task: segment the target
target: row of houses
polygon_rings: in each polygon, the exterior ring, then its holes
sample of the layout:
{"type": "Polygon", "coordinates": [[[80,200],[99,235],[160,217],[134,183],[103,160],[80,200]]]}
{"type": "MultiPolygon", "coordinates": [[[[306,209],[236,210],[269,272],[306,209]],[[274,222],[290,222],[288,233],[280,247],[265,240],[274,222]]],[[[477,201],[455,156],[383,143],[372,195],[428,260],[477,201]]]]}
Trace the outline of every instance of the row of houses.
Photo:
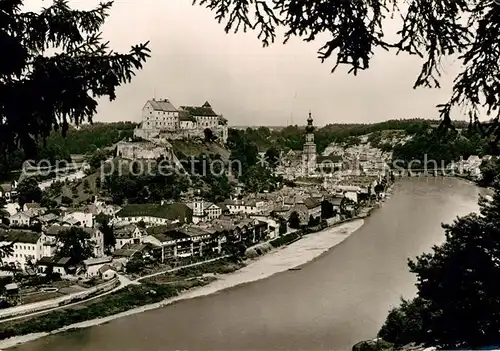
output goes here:
{"type": "MultiPolygon", "coordinates": [[[[0,229],[0,246],[12,244],[12,255],[5,255],[2,259],[3,264],[10,267],[21,270],[26,270],[28,266],[32,267],[39,261],[43,259],[46,261],[55,257],[58,247],[61,243],[57,241],[58,235],[64,230],[70,229],[70,227],[66,227],[56,225],[47,228],[40,232],[20,229],[0,229]]],[[[104,253],[104,240],[103,233],[97,228],[81,228],[88,234],[93,247],[93,255],[100,258],[104,253]]]]}
{"type": "Polygon", "coordinates": [[[272,239],[278,235],[280,224],[289,219],[292,212],[297,212],[302,223],[306,224],[310,219],[322,219],[322,203],[326,201],[330,203],[336,213],[340,212],[344,199],[349,199],[353,202],[357,202],[361,187],[327,188],[324,184],[310,187],[285,187],[276,192],[263,194],[256,194],[239,199],[231,199],[218,203],[214,203],[199,199],[183,202],[162,202],[158,204],[128,204],[121,207],[97,200],[93,203],[80,208],[60,208],[60,214],[51,213],[37,203],[27,203],[10,216],[10,229],[3,232],[1,244],[14,243],[13,254],[4,260],[5,264],[24,270],[34,264],[41,264],[40,272],[48,265],[64,267],[64,272],[76,272],[70,268],[75,265],[64,257],[56,257],[57,247],[57,237],[59,233],[72,227],[79,227],[88,232],[94,246],[94,257],[85,264],[85,274],[89,274],[89,267],[125,263],[136,254],[141,254],[146,250],[160,250],[162,260],[193,255],[202,255],[207,252],[220,252],[225,244],[242,242],[248,245],[258,242],[264,238],[272,239]],[[115,245],[109,248],[109,256],[105,256],[104,235],[95,221],[98,214],[104,214],[110,218],[109,225],[114,229],[115,245]],[[35,224],[39,224],[39,232],[25,230],[35,224]]]}
{"type": "Polygon", "coordinates": [[[72,208],[60,207],[57,212],[49,212],[47,208],[43,207],[40,203],[27,203],[20,207],[16,204],[8,204],[7,211],[10,215],[8,218],[11,226],[20,227],[29,227],[36,223],[44,225],[58,224],[68,226],[78,226],[90,228],[94,226],[94,217],[102,213],[113,218],[121,208],[119,206],[109,205],[102,201],[96,201],[95,203],[89,204],[80,208],[72,208]]]}
{"type": "MultiPolygon", "coordinates": [[[[243,217],[234,217],[229,218],[221,216],[211,222],[201,222],[195,225],[192,221],[192,210],[186,205],[178,204],[165,204],[154,206],[150,204],[125,206],[111,222],[116,242],[110,257],[106,258],[106,264],[116,262],[123,264],[135,254],[144,250],[146,246],[163,249],[162,260],[166,257],[182,257],[198,254],[203,255],[203,247],[211,248],[217,237],[219,253],[222,244],[241,240],[250,243],[258,242],[263,236],[268,234],[269,227],[267,222],[243,217]],[[144,223],[148,224],[146,229],[144,223]]],[[[57,272],[72,273],[77,272],[68,268],[75,265],[66,257],[57,257],[58,246],[62,244],[57,239],[59,234],[64,230],[69,230],[74,225],[60,224],[44,224],[40,232],[24,229],[12,228],[1,231],[0,245],[12,244],[13,253],[2,260],[4,265],[21,270],[36,266],[38,272],[43,272],[48,265],[53,265],[57,272]]],[[[91,226],[75,225],[88,233],[93,247],[93,260],[100,259],[104,257],[104,236],[98,225],[91,226]]]]}
{"type": "Polygon", "coordinates": [[[95,217],[102,213],[113,217],[119,209],[115,206],[108,205],[103,202],[97,201],[95,203],[87,205],[81,208],[69,208],[61,207],[55,212],[51,212],[38,203],[26,203],[21,207],[13,203],[8,204],[7,208],[9,215],[8,227],[0,229],[0,246],[12,244],[12,254],[2,258],[3,265],[23,271],[33,270],[42,274],[48,266],[53,266],[54,272],[66,274],[75,263],[71,261],[69,257],[57,257],[58,248],[61,244],[57,239],[60,233],[73,227],[77,227],[88,233],[91,244],[94,258],[100,258],[104,256],[104,235],[95,221],[95,217]]]}
{"type": "Polygon", "coordinates": [[[173,226],[162,228],[152,228],[148,230],[147,235],[142,238],[142,242],[150,244],[157,248],[161,248],[161,257],[162,261],[169,258],[182,257],[197,255],[202,256],[206,253],[214,253],[221,254],[224,245],[229,244],[233,245],[241,243],[247,246],[255,244],[265,238],[269,237],[269,233],[274,230],[267,222],[256,219],[245,217],[222,216],[209,224],[199,225],[192,224],[179,226],[173,226]]]}

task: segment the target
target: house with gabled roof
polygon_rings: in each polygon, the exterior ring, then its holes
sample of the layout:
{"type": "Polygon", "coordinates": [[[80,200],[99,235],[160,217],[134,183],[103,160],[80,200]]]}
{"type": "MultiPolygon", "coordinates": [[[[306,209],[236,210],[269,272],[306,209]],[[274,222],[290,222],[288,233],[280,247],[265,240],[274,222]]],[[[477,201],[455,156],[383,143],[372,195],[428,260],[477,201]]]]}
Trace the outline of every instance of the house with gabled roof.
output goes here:
{"type": "Polygon", "coordinates": [[[34,263],[43,256],[42,244],[44,239],[44,235],[33,231],[12,229],[10,230],[0,230],[0,246],[8,245],[11,244],[13,251],[11,255],[7,255],[2,258],[3,264],[11,266],[18,269],[25,270],[27,264],[34,263]]]}
{"type": "Polygon", "coordinates": [[[26,210],[28,211],[20,211],[9,217],[10,225],[14,227],[29,227],[32,223],[34,219],[37,215],[30,210],[26,210]]]}
{"type": "Polygon", "coordinates": [[[43,215],[46,211],[47,209],[41,206],[41,204],[36,202],[33,202],[29,203],[25,203],[23,207],[23,211],[27,211],[29,210],[34,214],[37,216],[43,215]]]}
{"type": "Polygon", "coordinates": [[[331,195],[333,196],[329,196],[325,199],[333,206],[333,210],[339,212],[340,212],[341,207],[344,200],[344,196],[339,196],[331,195]]]}
{"type": "MultiPolygon", "coordinates": [[[[57,250],[57,244],[58,246],[57,238],[60,233],[71,228],[70,226],[52,225],[44,230],[45,237],[44,238],[44,256],[50,256],[54,255],[57,250]]],[[[95,257],[101,257],[104,253],[104,236],[102,232],[97,228],[89,228],[85,227],[83,228],[79,227],[89,235],[90,239],[89,239],[93,244],[93,251],[95,257]]]]}
{"type": "Polygon", "coordinates": [[[109,280],[115,277],[117,273],[116,272],[111,265],[107,264],[106,264],[99,268],[99,274],[103,280],[109,280]]]}
{"type": "Polygon", "coordinates": [[[54,257],[52,261],[53,272],[59,274],[64,277],[65,276],[76,273],[77,269],[76,265],[74,261],[71,257],[54,257]]]}
{"type": "Polygon", "coordinates": [[[100,276],[100,268],[101,268],[105,265],[111,264],[112,260],[112,257],[106,256],[102,256],[104,257],[94,258],[90,258],[86,260],[83,261],[83,262],[85,269],[85,277],[88,278],[100,276]]]}
{"type": "Polygon", "coordinates": [[[294,205],[290,213],[295,211],[299,216],[301,223],[307,223],[311,217],[314,219],[321,219],[321,206],[322,198],[308,197],[301,202],[294,205]]]}
{"type": "Polygon", "coordinates": [[[47,269],[51,266],[53,273],[59,274],[63,277],[71,274],[75,274],[77,271],[77,267],[76,263],[71,257],[51,256],[42,256],[36,263],[37,271],[40,273],[46,273],[47,269]]]}
{"type": "Polygon", "coordinates": [[[73,211],[69,211],[64,215],[62,220],[64,224],[71,226],[78,226],[90,228],[93,227],[94,223],[94,217],[92,213],[90,212],[75,210],[71,210],[73,211]]]}
{"type": "Polygon", "coordinates": [[[113,259],[113,263],[117,263],[120,265],[125,265],[128,261],[134,257],[143,257],[143,255],[149,246],[145,244],[134,244],[126,243],[121,249],[115,250],[112,254],[113,259]]]}
{"type": "Polygon", "coordinates": [[[57,222],[59,218],[59,216],[53,213],[48,213],[38,217],[38,219],[42,225],[51,225],[57,222]]]}
{"type": "Polygon", "coordinates": [[[113,232],[116,241],[115,245],[115,249],[121,249],[125,244],[130,243],[130,244],[137,243],[141,243],[141,239],[143,235],[141,230],[136,224],[130,223],[123,224],[118,224],[113,226],[113,232]]]}

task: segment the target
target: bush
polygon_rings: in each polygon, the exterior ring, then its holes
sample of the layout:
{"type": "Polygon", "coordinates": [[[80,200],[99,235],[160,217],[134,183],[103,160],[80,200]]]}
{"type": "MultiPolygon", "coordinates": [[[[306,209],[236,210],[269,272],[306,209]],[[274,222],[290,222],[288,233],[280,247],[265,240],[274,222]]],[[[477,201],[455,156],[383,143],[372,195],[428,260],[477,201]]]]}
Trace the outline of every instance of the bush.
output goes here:
{"type": "Polygon", "coordinates": [[[299,214],[295,211],[293,211],[290,215],[289,221],[288,221],[290,228],[297,229],[301,228],[300,227],[300,219],[299,214]]]}
{"type": "Polygon", "coordinates": [[[0,277],[0,290],[3,290],[4,286],[12,282],[13,280],[12,276],[4,276],[0,277]]]}
{"type": "Polygon", "coordinates": [[[279,247],[290,243],[293,241],[294,241],[300,237],[300,235],[298,232],[294,232],[294,233],[284,236],[282,236],[271,241],[270,240],[270,244],[274,247],[279,247]]]}
{"type": "Polygon", "coordinates": [[[321,220],[319,217],[314,218],[312,215],[310,215],[308,223],[308,226],[312,227],[316,226],[320,224],[321,220]]]}
{"type": "Polygon", "coordinates": [[[352,351],[386,351],[393,350],[393,345],[383,340],[377,339],[379,340],[375,340],[363,341],[358,343],[353,346],[352,351]]]}
{"type": "Polygon", "coordinates": [[[70,206],[73,202],[74,201],[70,198],[66,196],[62,196],[61,200],[61,204],[68,206],[70,206]]]}
{"type": "Polygon", "coordinates": [[[286,234],[288,230],[286,221],[282,220],[281,222],[280,220],[279,230],[279,234],[281,235],[286,234]]]}
{"type": "Polygon", "coordinates": [[[137,274],[143,271],[144,269],[144,263],[142,259],[136,258],[134,257],[127,263],[125,267],[125,271],[128,273],[132,273],[132,274],[136,273],[137,274]]]}
{"type": "Polygon", "coordinates": [[[403,298],[400,306],[392,309],[389,313],[385,322],[378,334],[379,337],[386,341],[393,343],[396,347],[405,345],[413,342],[418,343],[423,342],[424,333],[423,328],[423,316],[426,310],[424,301],[418,297],[412,300],[404,300],[403,298]]]}

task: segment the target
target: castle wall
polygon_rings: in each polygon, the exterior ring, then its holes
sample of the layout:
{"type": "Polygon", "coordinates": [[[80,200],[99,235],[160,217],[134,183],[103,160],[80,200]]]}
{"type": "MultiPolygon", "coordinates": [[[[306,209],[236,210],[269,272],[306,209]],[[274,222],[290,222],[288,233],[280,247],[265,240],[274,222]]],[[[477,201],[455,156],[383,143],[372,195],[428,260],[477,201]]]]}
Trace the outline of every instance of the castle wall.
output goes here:
{"type": "Polygon", "coordinates": [[[136,128],[134,131],[134,136],[138,138],[146,139],[147,140],[155,138],[159,135],[159,130],[154,129],[150,129],[136,128]]]}
{"type": "MultiPolygon", "coordinates": [[[[173,131],[155,130],[138,128],[134,130],[134,136],[147,140],[156,139],[156,138],[170,140],[177,140],[195,138],[205,138],[204,129],[180,129],[173,131]]],[[[218,126],[211,129],[216,137],[224,143],[228,142],[227,141],[228,135],[228,126],[218,126]]]]}
{"type": "Polygon", "coordinates": [[[149,142],[142,142],[138,143],[132,142],[121,142],[117,144],[117,156],[126,159],[133,160],[138,159],[155,160],[161,157],[168,159],[170,159],[172,154],[171,150],[166,147],[159,146],[149,142]]]}
{"type": "Polygon", "coordinates": [[[166,139],[175,140],[183,139],[196,138],[204,138],[204,132],[203,130],[195,129],[188,129],[186,130],[178,130],[170,132],[162,132],[160,133],[160,137],[162,137],[166,139]]]}

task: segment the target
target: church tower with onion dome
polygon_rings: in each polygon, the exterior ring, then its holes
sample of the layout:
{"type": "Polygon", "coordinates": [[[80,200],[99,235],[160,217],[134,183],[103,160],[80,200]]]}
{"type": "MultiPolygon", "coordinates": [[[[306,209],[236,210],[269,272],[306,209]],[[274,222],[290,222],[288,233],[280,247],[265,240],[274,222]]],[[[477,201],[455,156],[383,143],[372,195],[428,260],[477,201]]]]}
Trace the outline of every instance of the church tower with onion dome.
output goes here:
{"type": "Polygon", "coordinates": [[[305,143],[303,147],[302,158],[303,174],[308,175],[314,173],[317,167],[317,162],[316,145],[314,139],[314,132],[313,119],[310,111],[309,116],[307,120],[305,143]]]}

